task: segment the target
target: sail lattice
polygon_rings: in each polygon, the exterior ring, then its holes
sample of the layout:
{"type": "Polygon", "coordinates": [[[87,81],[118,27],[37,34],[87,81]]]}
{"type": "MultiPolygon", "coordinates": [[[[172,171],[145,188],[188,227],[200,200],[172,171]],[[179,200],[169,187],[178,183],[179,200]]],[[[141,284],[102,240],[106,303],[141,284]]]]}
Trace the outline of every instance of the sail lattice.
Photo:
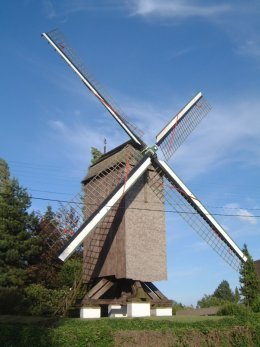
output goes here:
{"type": "Polygon", "coordinates": [[[180,189],[167,179],[161,169],[157,166],[156,170],[157,174],[152,177],[148,182],[149,186],[161,201],[165,203],[167,209],[179,214],[201,238],[233,268],[238,272],[242,261],[241,260],[221,237],[218,232],[211,227],[206,221],[192,206],[185,198],[185,192],[180,189]]]}
{"type": "Polygon", "coordinates": [[[166,160],[169,160],[173,154],[181,145],[196,127],[209,112],[212,108],[203,96],[202,98],[198,100],[188,112],[182,117],[179,120],[177,114],[176,118],[176,122],[170,132],[166,134],[166,136],[160,141],[159,145],[161,149],[166,160]]]}
{"type": "Polygon", "coordinates": [[[45,241],[49,248],[54,248],[57,254],[59,251],[75,233],[83,222],[84,220],[84,209],[83,196],[82,192],[78,192],[69,202],[58,201],[58,210],[53,209],[53,214],[50,216],[45,216],[41,217],[41,233],[45,241]]]}
{"type": "Polygon", "coordinates": [[[70,46],[68,42],[63,35],[59,30],[56,29],[47,33],[52,40],[66,56],[76,67],[80,72],[94,87],[102,96],[106,101],[111,106],[123,123],[125,123],[130,130],[138,136],[141,137],[143,136],[143,132],[133,123],[129,120],[125,113],[120,109],[116,103],[105,89],[90,73],[86,66],[79,57],[75,50],[70,46]]]}

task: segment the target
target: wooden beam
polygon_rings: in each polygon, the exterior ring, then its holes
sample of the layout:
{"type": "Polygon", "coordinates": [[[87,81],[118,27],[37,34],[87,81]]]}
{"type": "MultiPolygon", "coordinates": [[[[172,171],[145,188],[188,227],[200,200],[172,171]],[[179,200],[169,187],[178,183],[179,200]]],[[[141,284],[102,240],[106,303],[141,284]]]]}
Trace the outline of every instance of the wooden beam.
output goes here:
{"type": "Polygon", "coordinates": [[[159,299],[164,300],[165,300],[165,301],[169,299],[164,295],[163,294],[152,282],[144,282],[147,287],[153,292],[156,294],[159,299]]]}
{"type": "Polygon", "coordinates": [[[123,299],[97,299],[95,300],[87,298],[84,298],[81,304],[86,305],[109,305],[113,304],[117,305],[126,305],[127,303],[127,301],[123,299]]]}
{"type": "Polygon", "coordinates": [[[94,294],[91,298],[91,299],[96,300],[94,299],[99,299],[103,294],[111,288],[114,284],[113,282],[107,280],[107,283],[94,294]]]}
{"type": "Polygon", "coordinates": [[[145,282],[141,283],[143,284],[143,289],[148,296],[155,301],[158,302],[160,301],[160,298],[147,286],[145,282]]]}
{"type": "Polygon", "coordinates": [[[86,296],[90,298],[100,289],[106,284],[108,280],[106,278],[102,278],[99,282],[92,287],[86,295],[86,296]]]}

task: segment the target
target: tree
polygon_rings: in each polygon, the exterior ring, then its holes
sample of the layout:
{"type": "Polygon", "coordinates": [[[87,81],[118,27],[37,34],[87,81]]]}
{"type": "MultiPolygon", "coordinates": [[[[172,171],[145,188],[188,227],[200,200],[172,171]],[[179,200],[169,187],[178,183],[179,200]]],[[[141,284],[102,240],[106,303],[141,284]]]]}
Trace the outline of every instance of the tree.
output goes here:
{"type": "Polygon", "coordinates": [[[39,217],[39,229],[38,234],[40,241],[40,250],[37,258],[37,262],[30,267],[29,270],[30,277],[32,282],[39,284],[45,287],[50,289],[54,289],[59,287],[59,280],[58,275],[60,270],[62,266],[62,262],[58,258],[57,254],[60,246],[57,242],[60,237],[57,227],[56,215],[53,211],[49,204],[44,214],[39,217]]]}
{"type": "Polygon", "coordinates": [[[91,163],[92,165],[96,163],[98,159],[102,156],[102,154],[97,148],[93,147],[91,147],[91,152],[92,156],[91,163]]]}
{"type": "Polygon", "coordinates": [[[240,295],[239,290],[236,286],[234,294],[234,301],[235,303],[239,303],[240,301],[240,295]]]}
{"type": "Polygon", "coordinates": [[[200,308],[205,308],[213,306],[220,306],[226,303],[226,301],[220,298],[218,298],[212,295],[207,295],[205,293],[201,300],[200,299],[197,303],[197,307],[200,308]]]}
{"type": "Polygon", "coordinates": [[[247,258],[247,262],[242,263],[240,270],[240,294],[242,295],[243,299],[242,299],[244,304],[251,307],[253,306],[255,301],[258,297],[260,293],[260,284],[255,268],[254,262],[247,248],[246,244],[245,244],[242,250],[244,254],[247,258]]]}
{"type": "Polygon", "coordinates": [[[60,285],[63,287],[72,287],[75,281],[79,281],[82,275],[82,255],[80,254],[74,254],[71,258],[64,263],[59,274],[60,285]]]}
{"type": "Polygon", "coordinates": [[[223,280],[216,289],[213,294],[214,297],[221,299],[225,301],[233,302],[234,300],[234,295],[229,285],[228,281],[224,280],[223,280]]]}
{"type": "Polygon", "coordinates": [[[214,306],[219,306],[232,302],[238,302],[239,300],[239,293],[237,293],[237,287],[235,294],[232,291],[228,282],[229,281],[223,280],[216,289],[212,295],[207,295],[205,294],[202,299],[197,302],[197,307],[204,308],[214,306]]]}
{"type": "Polygon", "coordinates": [[[174,300],[172,300],[172,314],[174,314],[175,315],[177,311],[184,309],[185,307],[183,304],[174,300]]]}
{"type": "Polygon", "coordinates": [[[39,255],[37,263],[30,269],[31,275],[35,282],[49,289],[56,289],[62,286],[72,286],[75,277],[77,273],[77,267],[82,267],[82,247],[79,247],[69,261],[62,263],[58,257],[60,250],[68,238],[71,238],[79,226],[79,217],[76,213],[76,209],[71,206],[63,206],[58,211],[54,212],[50,206],[47,206],[46,212],[40,218],[40,228],[39,235],[41,242],[41,251],[39,255]]]}
{"type": "Polygon", "coordinates": [[[8,165],[4,159],[0,158],[0,192],[8,182],[10,177],[10,173],[8,165]]]}
{"type": "Polygon", "coordinates": [[[27,270],[30,264],[33,264],[39,251],[39,239],[37,238],[38,218],[34,213],[29,213],[28,210],[31,204],[29,195],[25,189],[20,186],[17,179],[11,179],[7,163],[1,158],[1,179],[0,202],[0,286],[16,286],[20,287],[25,285],[28,280],[28,275],[27,270]]]}

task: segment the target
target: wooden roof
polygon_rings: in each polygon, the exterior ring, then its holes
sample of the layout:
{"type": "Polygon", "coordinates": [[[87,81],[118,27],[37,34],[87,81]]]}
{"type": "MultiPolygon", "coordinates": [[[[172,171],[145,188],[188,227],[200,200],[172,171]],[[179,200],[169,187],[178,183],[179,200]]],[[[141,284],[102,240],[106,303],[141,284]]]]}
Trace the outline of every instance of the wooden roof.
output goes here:
{"type": "Polygon", "coordinates": [[[121,153],[126,149],[130,147],[131,147],[136,150],[136,146],[135,143],[131,140],[124,143],[110,151],[102,155],[94,164],[89,167],[87,175],[86,175],[82,181],[83,184],[86,184],[92,177],[114,165],[117,160],[118,158],[118,160],[122,161],[122,157],[121,153]],[[117,158],[117,157],[120,152],[120,159],[119,157],[117,158]]]}

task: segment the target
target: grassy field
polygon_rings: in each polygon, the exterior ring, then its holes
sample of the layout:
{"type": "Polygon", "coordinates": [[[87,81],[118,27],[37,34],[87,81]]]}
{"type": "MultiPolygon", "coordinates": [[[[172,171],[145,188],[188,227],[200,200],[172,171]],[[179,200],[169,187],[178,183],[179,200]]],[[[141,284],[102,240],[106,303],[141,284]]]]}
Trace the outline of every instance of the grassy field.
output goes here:
{"type": "Polygon", "coordinates": [[[233,346],[237,347],[254,346],[260,346],[260,314],[255,314],[241,317],[213,317],[175,316],[171,318],[148,318],[140,319],[134,318],[114,319],[104,318],[97,320],[67,319],[56,319],[36,317],[6,316],[0,316],[0,347],[26,346],[35,347],[53,346],[57,347],[61,346],[80,347],[101,346],[105,347],[110,346],[121,346],[125,347],[134,346],[158,346],[162,347],[167,346],[233,346]]]}

